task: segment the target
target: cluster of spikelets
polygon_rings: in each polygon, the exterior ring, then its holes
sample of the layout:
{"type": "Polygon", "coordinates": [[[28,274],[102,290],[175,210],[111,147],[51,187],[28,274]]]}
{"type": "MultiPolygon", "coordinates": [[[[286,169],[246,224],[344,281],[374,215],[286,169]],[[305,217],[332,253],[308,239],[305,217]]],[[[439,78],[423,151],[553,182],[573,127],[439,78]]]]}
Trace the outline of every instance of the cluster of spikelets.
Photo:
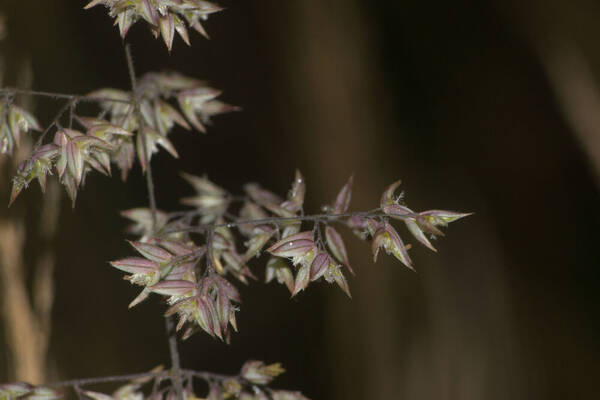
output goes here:
{"type": "Polygon", "coordinates": [[[6,103],[0,103],[0,153],[5,154],[12,154],[16,146],[19,146],[22,134],[27,133],[32,130],[38,131],[42,130],[35,117],[27,111],[7,101],[6,103]]]}
{"type": "MultiPolygon", "coordinates": [[[[183,398],[189,400],[215,400],[228,399],[251,400],[309,400],[299,392],[271,389],[268,385],[277,377],[286,371],[277,363],[267,365],[261,361],[251,360],[245,362],[238,374],[230,376],[202,373],[196,375],[190,374],[183,386],[183,398]],[[204,397],[200,397],[194,390],[191,379],[195,376],[208,382],[208,392],[204,397]]],[[[76,388],[79,397],[97,400],[177,400],[178,396],[175,388],[171,385],[163,386],[162,382],[170,381],[169,371],[164,371],[162,367],[157,367],[146,376],[139,377],[119,387],[110,394],[76,388]],[[149,383],[154,383],[151,390],[146,389],[149,383]]],[[[21,382],[0,385],[0,400],[57,400],[64,397],[63,393],[49,387],[37,386],[21,382]]]]}
{"type": "Polygon", "coordinates": [[[169,51],[171,50],[175,32],[177,32],[186,44],[190,45],[188,26],[208,38],[208,36],[201,23],[211,14],[221,11],[223,8],[204,0],[93,0],[84,8],[88,9],[98,5],[105,5],[109,10],[109,15],[115,18],[115,25],[119,26],[120,35],[124,38],[132,25],[140,19],[146,21],[155,37],[161,35],[169,51]]]}
{"type": "MultiPolygon", "coordinates": [[[[47,174],[52,174],[53,167],[74,203],[79,188],[84,184],[87,173],[95,170],[107,175],[111,175],[111,163],[116,164],[121,171],[121,177],[125,180],[134,163],[136,154],[143,170],[160,145],[176,158],[178,153],[168,137],[175,124],[189,130],[193,127],[202,132],[212,116],[238,109],[216,99],[220,92],[195,79],[174,73],[148,73],[140,79],[135,103],[132,93],[112,88],[98,89],[85,98],[97,100],[101,110],[98,116],[90,117],[79,116],[73,113],[72,120],[81,126],[77,129],[60,128],[56,131],[53,142],[36,147],[29,158],[19,166],[13,184],[11,203],[33,179],[37,179],[44,191],[47,174]],[[169,103],[169,99],[176,99],[180,110],[169,103]]],[[[1,110],[0,139],[9,151],[17,143],[21,133],[33,129],[39,130],[39,124],[33,116],[19,107],[5,105],[1,110]]]]}
{"type": "MultiPolygon", "coordinates": [[[[240,294],[231,281],[235,279],[245,284],[256,278],[248,263],[265,251],[269,254],[265,270],[265,282],[276,281],[286,286],[293,297],[305,290],[310,283],[321,280],[338,285],[349,297],[351,292],[343,271],[353,272],[342,236],[332,224],[346,225],[362,240],[371,240],[374,262],[382,248],[412,270],[413,265],[408,253],[411,246],[405,244],[392,224],[393,220],[402,221],[417,241],[435,251],[429,239],[444,235],[440,228],[469,214],[437,210],[414,212],[394,196],[400,182],[392,183],[382,194],[379,208],[369,212],[348,213],[353,183],[352,178],[342,187],[333,204],[324,207],[325,214],[309,216],[304,214],[305,181],[299,171],[285,199],[255,184],[244,185],[244,196],[233,196],[204,177],[183,175],[196,191],[196,195],[182,200],[183,204],[193,207],[192,211],[170,213],[142,208],[125,211],[123,215],[135,222],[128,230],[139,237],[131,245],[139,255],[111,262],[112,266],[127,273],[125,279],[144,288],[129,306],[139,304],[152,293],[166,297],[169,307],[165,315],[178,315],[177,329],[185,339],[200,329],[221,340],[230,341],[231,329],[237,330],[236,315],[241,301],[240,294]]],[[[92,118],[75,114],[77,98],[71,100],[69,128],[62,127],[58,119],[52,122],[57,128],[51,143],[42,143],[51,126],[43,134],[30,157],[18,166],[10,202],[36,178],[44,191],[47,175],[55,171],[73,201],[91,170],[111,175],[111,164],[116,164],[125,180],[137,157],[144,171],[160,145],[176,158],[178,152],[167,137],[175,125],[204,132],[211,116],[238,109],[216,99],[221,93],[198,80],[172,73],[150,73],[139,79],[135,93],[111,88],[94,91],[85,97],[94,99],[100,107],[100,113],[92,118]]],[[[170,51],[176,31],[189,46],[189,27],[207,36],[200,22],[222,8],[202,0],[92,0],[85,9],[104,4],[124,37],[136,21],[145,19],[156,38],[160,35],[170,51]]],[[[221,376],[203,373],[209,388],[206,400],[232,399],[255,400],[307,400],[301,393],[270,389],[267,385],[284,371],[279,364],[266,365],[259,361],[247,361],[236,376],[221,376]]],[[[110,395],[77,389],[78,394],[96,400],[179,399],[175,386],[160,384],[171,379],[171,372],[159,369],[143,378],[133,380],[110,395]],[[155,383],[150,394],[143,393],[142,386],[153,379],[155,383]]],[[[18,145],[21,135],[31,130],[41,130],[38,122],[30,113],[12,104],[10,96],[0,103],[0,152],[9,154],[18,145]]],[[[51,388],[20,383],[0,385],[0,399],[55,400],[62,395],[51,388]]],[[[193,391],[192,376],[199,376],[186,371],[183,381],[183,398],[201,400],[193,391]]]]}
{"type": "Polygon", "coordinates": [[[201,329],[213,336],[228,341],[230,336],[230,327],[237,331],[235,315],[240,301],[239,293],[229,280],[233,278],[245,284],[256,278],[249,265],[250,260],[258,257],[265,248],[270,256],[266,263],[265,281],[275,280],[287,287],[293,297],[305,289],[310,283],[320,280],[336,284],[350,297],[350,291],[343,269],[353,273],[342,236],[332,225],[336,223],[349,227],[362,240],[371,239],[374,262],[381,248],[395,257],[409,268],[413,268],[408,252],[410,245],[405,245],[390,221],[402,220],[417,241],[434,250],[428,236],[444,235],[439,228],[469,214],[448,211],[434,210],[417,213],[404,206],[394,194],[400,182],[393,183],[383,192],[379,208],[371,212],[361,213],[348,213],[352,190],[352,177],[340,190],[333,204],[325,207],[326,213],[316,216],[306,216],[303,211],[306,183],[298,171],[291,189],[285,199],[255,184],[244,185],[245,195],[235,197],[206,178],[185,174],[184,178],[195,188],[196,196],[182,199],[183,204],[195,207],[193,211],[168,214],[158,210],[154,220],[150,209],[136,209],[125,211],[123,215],[136,223],[128,229],[140,238],[130,244],[142,257],[131,257],[112,262],[112,266],[128,273],[127,281],[145,287],[140,294],[129,306],[134,306],[153,293],[165,296],[170,307],[165,314],[177,314],[179,318],[178,331],[184,327],[184,339],[201,329]],[[201,244],[196,244],[191,234],[202,235],[201,244]],[[309,222],[313,222],[311,229],[301,230],[309,222]]]}

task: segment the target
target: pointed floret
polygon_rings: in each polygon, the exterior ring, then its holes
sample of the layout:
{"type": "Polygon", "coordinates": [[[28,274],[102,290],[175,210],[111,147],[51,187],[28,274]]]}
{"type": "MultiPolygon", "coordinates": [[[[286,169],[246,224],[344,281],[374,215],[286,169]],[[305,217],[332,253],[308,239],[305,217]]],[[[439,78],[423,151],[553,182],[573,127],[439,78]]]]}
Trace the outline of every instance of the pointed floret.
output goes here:
{"type": "Polygon", "coordinates": [[[386,221],[383,227],[378,230],[373,237],[372,246],[372,250],[374,258],[374,262],[376,262],[380,246],[383,247],[387,254],[392,254],[405,265],[409,268],[413,269],[411,261],[405,246],[394,228],[386,221]]]}
{"type": "Polygon", "coordinates": [[[353,176],[350,176],[347,182],[342,188],[338,194],[333,208],[333,214],[343,214],[348,210],[351,199],[352,188],[353,182],[353,176]]]}
{"type": "Polygon", "coordinates": [[[172,259],[172,254],[158,246],[147,243],[131,241],[129,243],[141,254],[150,260],[160,263],[166,262],[172,259]]]}
{"type": "Polygon", "coordinates": [[[335,258],[345,266],[346,266],[351,273],[354,274],[354,272],[350,265],[346,249],[342,238],[340,234],[332,226],[327,226],[325,233],[327,245],[329,249],[335,258]]]}
{"type": "Polygon", "coordinates": [[[313,233],[310,231],[306,231],[284,238],[267,249],[267,251],[274,255],[281,257],[300,257],[304,255],[314,248],[315,244],[313,238],[313,233]]]}
{"type": "Polygon", "coordinates": [[[397,181],[389,185],[384,191],[381,197],[380,203],[380,207],[383,209],[386,205],[395,204],[399,203],[398,202],[398,198],[394,198],[394,193],[399,186],[400,186],[401,182],[400,180],[397,181]]]}

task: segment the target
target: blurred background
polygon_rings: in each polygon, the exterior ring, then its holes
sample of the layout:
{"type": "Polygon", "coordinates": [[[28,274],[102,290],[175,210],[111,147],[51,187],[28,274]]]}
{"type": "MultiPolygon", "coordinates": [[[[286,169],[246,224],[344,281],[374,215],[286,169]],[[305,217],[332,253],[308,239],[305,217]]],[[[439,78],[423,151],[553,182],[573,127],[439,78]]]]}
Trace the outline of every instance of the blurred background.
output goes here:
{"type": "MultiPolygon", "coordinates": [[[[189,48],[177,37],[172,54],[140,22],[129,33],[138,74],[156,70],[175,70],[207,81],[224,91],[223,100],[243,107],[243,112],[217,117],[205,136],[178,130],[171,137],[181,156],[177,161],[162,151],[153,161],[159,208],[179,209],[178,199],[192,193],[177,171],[203,174],[235,193],[252,180],[284,195],[298,167],[307,180],[307,208],[314,211],[331,201],[351,173],[355,177],[352,210],[373,209],[385,185],[402,178],[408,206],[419,211],[434,208],[475,212],[474,216],[451,225],[447,236],[436,243],[438,255],[418,245],[411,251],[417,274],[385,256],[373,265],[368,246],[346,231],[346,242],[357,277],[350,279],[353,301],[336,288],[317,284],[293,300],[283,286],[255,283],[242,289],[243,302],[236,333],[230,347],[199,333],[180,345],[184,367],[233,374],[247,358],[283,363],[288,372],[275,382],[277,387],[299,389],[311,399],[553,399],[598,398],[600,345],[599,193],[600,171],[600,4],[591,0],[414,2],[385,0],[290,0],[222,1],[227,10],[210,18],[206,25],[211,41],[194,34],[189,48]]],[[[5,264],[0,286],[3,293],[16,289],[10,280],[19,275],[29,291],[47,293],[40,299],[20,298],[18,304],[3,304],[0,334],[0,381],[16,379],[16,354],[28,353],[33,361],[47,352],[47,361],[35,375],[44,381],[139,372],[169,362],[161,304],[155,298],[129,311],[126,306],[138,292],[106,263],[131,254],[118,210],[147,205],[147,193],[139,170],[125,183],[92,173],[73,210],[61,188],[56,223],[48,219],[48,204],[35,183],[10,209],[1,210],[0,261],[5,264]],[[42,311],[51,298],[54,303],[49,321],[34,321],[20,309],[29,301],[42,311]],[[29,336],[37,349],[14,349],[16,340],[29,336]],[[21,327],[6,326],[16,318],[25,319],[21,327]]],[[[26,83],[39,90],[83,94],[100,87],[129,88],[122,41],[103,7],[83,11],[84,1],[59,0],[43,2],[4,1],[0,6],[7,34],[0,44],[5,70],[5,87],[26,83]]],[[[47,125],[63,103],[48,98],[29,101],[40,121],[47,125]]],[[[15,169],[3,161],[2,205],[8,202],[7,182],[15,169]]],[[[263,265],[253,266],[262,278],[263,265]]]]}

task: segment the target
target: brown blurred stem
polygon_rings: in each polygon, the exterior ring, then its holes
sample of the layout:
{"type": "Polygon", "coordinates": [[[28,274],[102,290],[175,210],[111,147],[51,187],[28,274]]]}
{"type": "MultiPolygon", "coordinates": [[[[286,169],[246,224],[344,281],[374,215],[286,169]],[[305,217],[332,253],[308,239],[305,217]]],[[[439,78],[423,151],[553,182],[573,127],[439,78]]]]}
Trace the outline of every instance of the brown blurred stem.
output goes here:
{"type": "Polygon", "coordinates": [[[575,135],[580,141],[582,150],[586,153],[595,173],[598,185],[600,185],[600,93],[597,82],[585,57],[573,43],[563,43],[550,48],[542,56],[542,61],[545,68],[551,85],[556,95],[556,99],[575,135]]]}
{"type": "Polygon", "coordinates": [[[52,247],[48,243],[55,234],[60,200],[58,188],[49,184],[47,195],[44,200],[40,222],[41,230],[41,239],[46,245],[33,270],[33,279],[32,302],[27,291],[23,256],[25,249],[25,234],[22,221],[8,220],[0,225],[0,274],[2,285],[2,293],[3,315],[8,345],[11,350],[15,379],[36,383],[43,382],[45,378],[45,367],[51,327],[51,315],[54,296],[54,284],[53,280],[54,258],[52,247]]]}
{"type": "MultiPolygon", "coordinates": [[[[31,270],[27,271],[24,262],[26,240],[23,215],[9,217],[0,223],[0,301],[2,305],[3,324],[5,328],[7,345],[11,355],[11,378],[37,383],[46,380],[46,363],[51,327],[51,317],[54,298],[54,285],[53,274],[55,263],[52,239],[56,236],[57,224],[60,211],[60,191],[57,182],[48,182],[46,193],[41,202],[41,212],[38,219],[39,234],[37,238],[37,247],[40,251],[31,270]],[[26,276],[29,272],[32,277],[32,289],[28,290],[26,276]]],[[[14,170],[16,163],[31,152],[32,142],[25,139],[12,159],[4,158],[0,164],[0,172],[5,175],[7,170],[14,170]]],[[[30,87],[32,79],[31,67],[26,61],[20,71],[18,84],[22,87],[30,87]]],[[[28,90],[12,89],[2,89],[1,92],[12,100],[19,95],[30,94],[28,90]]],[[[20,103],[31,103],[31,97],[20,97],[20,103]]],[[[2,192],[9,192],[7,181],[2,188],[2,192]]]]}
{"type": "Polygon", "coordinates": [[[51,314],[54,297],[54,288],[53,273],[55,265],[55,255],[51,243],[57,232],[61,198],[60,189],[59,185],[55,181],[48,184],[42,207],[42,212],[40,218],[40,237],[45,242],[45,247],[37,262],[35,272],[33,285],[34,301],[34,307],[39,320],[39,329],[46,339],[45,354],[47,351],[47,342],[50,336],[51,324],[51,314]]]}
{"type": "Polygon", "coordinates": [[[23,268],[22,252],[25,239],[23,225],[9,219],[0,225],[0,249],[3,315],[8,346],[12,355],[13,376],[18,380],[22,380],[37,383],[44,382],[44,372],[41,349],[45,347],[45,341],[39,327],[39,322],[30,303],[27,293],[23,268]]]}

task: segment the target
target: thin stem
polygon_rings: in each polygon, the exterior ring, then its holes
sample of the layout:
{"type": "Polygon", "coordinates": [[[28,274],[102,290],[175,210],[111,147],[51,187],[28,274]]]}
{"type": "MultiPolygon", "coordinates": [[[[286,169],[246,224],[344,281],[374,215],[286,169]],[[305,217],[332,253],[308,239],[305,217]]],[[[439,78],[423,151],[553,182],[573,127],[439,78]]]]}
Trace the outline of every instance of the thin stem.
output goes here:
{"type": "Polygon", "coordinates": [[[186,369],[182,369],[181,372],[186,375],[193,377],[197,377],[206,381],[220,381],[233,378],[236,378],[236,376],[230,376],[226,375],[207,372],[190,370],[186,369]]]}
{"type": "MultiPolygon", "coordinates": [[[[125,46],[125,50],[128,69],[128,72],[134,96],[136,95],[137,84],[137,80],[134,67],[132,54],[131,53],[130,46],[131,45],[127,44],[125,46]]],[[[136,100],[136,98],[133,99],[136,100]]]]}
{"type": "Polygon", "coordinates": [[[73,389],[74,390],[76,394],[78,399],[81,400],[83,399],[82,392],[81,388],[78,386],[74,386],[73,389]]]}
{"type": "MultiPolygon", "coordinates": [[[[138,98],[137,83],[133,61],[133,59],[129,44],[125,44],[125,51],[129,75],[132,89],[132,100],[134,105],[136,117],[139,125],[138,135],[144,135],[144,126],[143,117],[141,112],[138,98]]],[[[146,167],[146,182],[149,199],[149,203],[152,214],[153,231],[156,232],[157,218],[157,209],[151,164],[148,155],[148,149],[147,142],[143,136],[141,142],[142,142],[144,163],[146,167]]]]}
{"type": "MultiPolygon", "coordinates": [[[[166,317],[165,321],[169,344],[169,351],[171,359],[172,374],[171,378],[176,390],[178,400],[184,400],[184,394],[181,376],[180,358],[177,348],[177,338],[172,317],[166,317]]],[[[132,99],[138,124],[138,135],[144,135],[144,123],[143,116],[140,109],[139,94],[137,86],[137,82],[130,45],[126,43],[125,48],[125,52],[130,80],[132,89],[132,99]]],[[[148,146],[145,137],[141,136],[144,163],[146,167],[146,183],[148,192],[150,207],[152,214],[152,230],[156,233],[157,225],[157,209],[151,164],[149,158],[148,146]]]]}
{"type": "Polygon", "coordinates": [[[160,379],[156,379],[155,377],[152,388],[151,397],[152,398],[154,399],[158,391],[160,384],[160,379]]]}
{"type": "Polygon", "coordinates": [[[4,88],[0,90],[0,95],[9,95],[20,94],[59,99],[75,100],[81,102],[91,102],[95,103],[102,102],[107,102],[130,103],[130,100],[119,99],[107,97],[92,96],[84,95],[61,93],[49,92],[32,90],[28,90],[16,88],[4,88]]]}
{"type": "MultiPolygon", "coordinates": [[[[248,224],[249,225],[278,225],[290,222],[305,221],[335,221],[344,218],[352,217],[356,216],[373,218],[384,217],[390,217],[391,215],[380,212],[380,208],[369,211],[338,214],[319,214],[299,216],[289,217],[272,217],[261,219],[249,219],[219,224],[206,224],[193,227],[167,229],[162,233],[173,233],[184,232],[201,233],[213,229],[221,227],[226,227],[230,228],[248,224]]],[[[419,216],[417,213],[407,213],[400,216],[403,218],[415,218],[419,216]]]]}
{"type": "Polygon", "coordinates": [[[147,165],[146,174],[146,184],[148,189],[150,208],[152,212],[152,219],[153,231],[156,231],[157,221],[157,209],[153,179],[152,169],[148,157],[147,145],[146,140],[142,139],[143,144],[144,157],[146,160],[146,167],[147,165]]]}
{"type": "Polygon", "coordinates": [[[72,105],[73,100],[72,99],[68,102],[61,108],[52,121],[44,131],[40,137],[39,137],[34,146],[34,148],[38,148],[43,142],[43,140],[52,128],[54,126],[58,124],[58,122],[63,115],[72,105]]]}
{"type": "Polygon", "coordinates": [[[168,371],[162,371],[158,372],[151,372],[135,373],[131,374],[110,376],[90,378],[76,379],[64,381],[49,384],[46,386],[57,387],[80,386],[92,385],[95,384],[115,382],[125,382],[141,378],[150,377],[155,377],[166,376],[168,373],[168,371]]]}
{"type": "Polygon", "coordinates": [[[69,129],[72,129],[74,119],[75,115],[75,109],[77,105],[77,101],[78,100],[74,99],[70,101],[69,116],[69,129]]]}
{"type": "MultiPolygon", "coordinates": [[[[42,386],[55,387],[79,387],[106,383],[123,382],[127,382],[143,378],[164,378],[174,373],[174,369],[170,370],[156,371],[120,375],[86,378],[75,379],[51,383],[42,386]]],[[[206,381],[219,381],[237,377],[234,375],[227,375],[208,372],[185,369],[179,369],[179,375],[185,375],[200,378],[206,381]]]]}
{"type": "Polygon", "coordinates": [[[169,340],[169,350],[171,359],[172,373],[172,381],[175,387],[178,399],[183,400],[183,387],[181,377],[181,371],[179,354],[177,348],[177,339],[173,321],[171,317],[165,317],[166,328],[169,340]]]}
{"type": "MultiPolygon", "coordinates": [[[[170,219],[180,217],[190,217],[202,215],[202,211],[194,210],[188,210],[184,211],[176,211],[167,213],[167,217],[170,219]]],[[[224,199],[228,206],[235,203],[242,203],[247,201],[250,199],[246,196],[229,196],[224,199]]]]}

